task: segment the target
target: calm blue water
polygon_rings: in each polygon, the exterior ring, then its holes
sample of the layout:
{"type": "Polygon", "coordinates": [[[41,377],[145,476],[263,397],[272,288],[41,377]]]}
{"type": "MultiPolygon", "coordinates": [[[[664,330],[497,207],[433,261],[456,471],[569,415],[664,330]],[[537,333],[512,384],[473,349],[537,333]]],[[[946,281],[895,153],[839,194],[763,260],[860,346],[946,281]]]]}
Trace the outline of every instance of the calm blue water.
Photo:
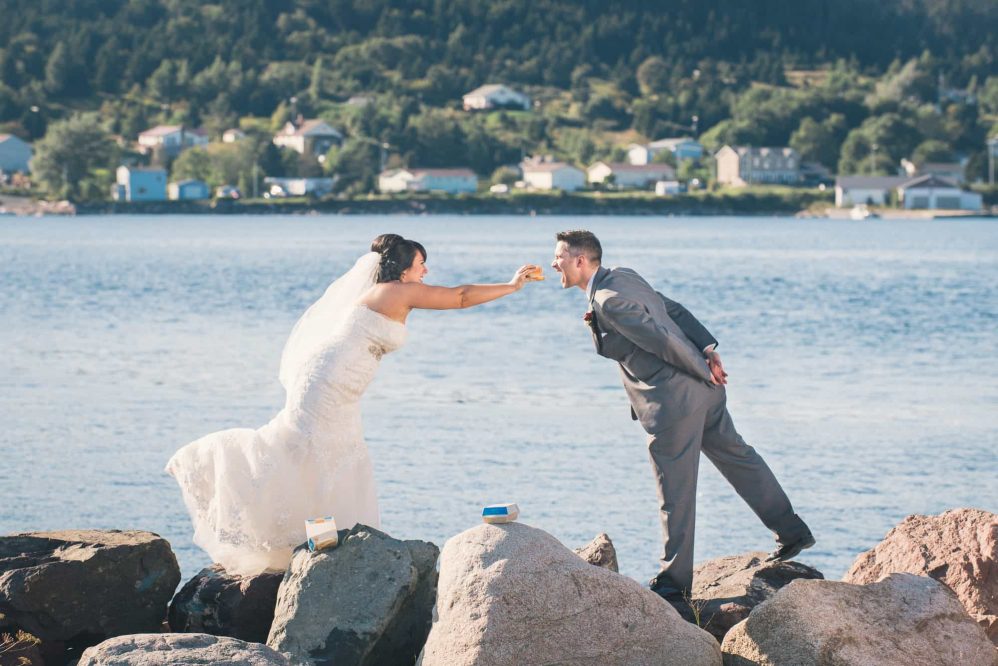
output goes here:
{"type": "MultiPolygon", "coordinates": [[[[819,541],[802,559],[835,578],[906,515],[968,505],[998,512],[998,378],[998,225],[992,220],[851,222],[780,219],[373,217],[112,217],[0,220],[0,532],[70,528],[134,528],[155,531],[170,540],[188,577],[208,560],[190,541],[190,525],[173,480],[161,470],[174,449],[214,429],[264,424],[284,402],[276,374],[284,338],[303,309],[383,231],[420,239],[429,249],[430,283],[506,281],[520,263],[550,261],[554,231],[586,224],[604,240],[606,264],[631,266],[699,316],[719,339],[730,379],[729,404],[739,430],[767,459],[819,541]]],[[[386,359],[364,403],[365,427],[379,485],[384,529],[397,537],[442,541],[478,522],[483,503],[517,501],[524,520],[576,547],[605,530],[617,545],[622,572],[643,580],[655,573],[660,545],[654,488],[642,430],[632,422],[614,364],[593,354],[582,291],[561,291],[554,277],[501,301],[464,312],[415,312],[407,346],[386,359]]],[[[698,497],[697,560],[772,547],[771,536],[709,463],[703,462],[698,497]]]]}

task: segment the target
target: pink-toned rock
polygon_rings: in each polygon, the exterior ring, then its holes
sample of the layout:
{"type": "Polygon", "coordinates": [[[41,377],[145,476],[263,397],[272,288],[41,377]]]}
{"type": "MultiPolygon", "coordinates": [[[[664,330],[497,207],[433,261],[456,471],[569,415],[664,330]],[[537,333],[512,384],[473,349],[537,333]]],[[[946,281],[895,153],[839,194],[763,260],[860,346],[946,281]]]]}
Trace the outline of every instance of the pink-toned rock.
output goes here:
{"type": "Polygon", "coordinates": [[[843,578],[845,582],[862,584],[876,582],[896,571],[932,577],[952,589],[969,614],[982,625],[992,642],[998,646],[998,515],[978,509],[954,509],[936,516],[910,515],[887,534],[883,541],[874,548],[860,555],[843,578]]]}
{"type": "Polygon", "coordinates": [[[604,533],[600,533],[588,544],[580,548],[575,549],[575,553],[581,558],[592,565],[601,567],[614,572],[619,572],[618,563],[615,549],[613,544],[608,535],[604,533]]]}

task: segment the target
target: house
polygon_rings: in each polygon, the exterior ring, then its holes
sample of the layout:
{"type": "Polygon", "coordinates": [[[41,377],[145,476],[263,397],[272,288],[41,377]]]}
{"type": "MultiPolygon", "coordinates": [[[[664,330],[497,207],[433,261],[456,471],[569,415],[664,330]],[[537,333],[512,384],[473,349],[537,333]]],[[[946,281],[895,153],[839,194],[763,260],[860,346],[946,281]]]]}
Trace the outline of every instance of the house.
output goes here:
{"type": "Polygon", "coordinates": [[[477,192],[478,178],[472,170],[465,168],[436,168],[434,169],[394,169],[385,171],[380,174],[378,183],[380,192],[425,192],[436,191],[452,194],[477,192]]]}
{"type": "Polygon", "coordinates": [[[531,101],[529,97],[512,89],[500,84],[488,84],[475,89],[463,96],[464,110],[484,110],[504,108],[529,110],[531,106],[531,101]]]}
{"type": "Polygon", "coordinates": [[[531,160],[522,163],[520,167],[523,175],[523,181],[528,187],[539,190],[555,190],[574,191],[584,188],[586,183],[586,173],[579,169],[567,163],[552,161],[535,161],[531,160]]]}
{"type": "Polygon", "coordinates": [[[788,147],[734,147],[726,145],[715,153],[717,181],[722,184],[737,186],[743,186],[751,184],[774,184],[795,185],[801,181],[800,160],[796,151],[788,147]]]}
{"type": "Polygon", "coordinates": [[[223,143],[235,143],[246,138],[246,134],[241,129],[235,128],[231,128],[224,131],[222,137],[223,143]]]}
{"type": "Polygon", "coordinates": [[[322,196],[331,192],[337,178],[299,178],[265,177],[264,181],[267,191],[264,196],[276,197],[293,196],[322,196]]]}
{"type": "Polygon", "coordinates": [[[204,181],[193,179],[187,179],[168,184],[168,198],[171,200],[202,200],[210,198],[210,190],[208,186],[204,181]]]}
{"type": "Polygon", "coordinates": [[[595,184],[600,183],[604,184],[611,183],[618,188],[632,188],[641,189],[650,188],[655,181],[666,180],[675,180],[676,176],[675,169],[669,164],[645,164],[639,165],[624,163],[611,163],[599,161],[588,167],[587,174],[588,182],[595,184]]]}
{"type": "Polygon", "coordinates": [[[982,194],[962,190],[956,183],[931,174],[927,174],[905,182],[897,186],[899,206],[905,209],[981,210],[983,206],[982,194]]]}
{"type": "Polygon", "coordinates": [[[209,139],[207,133],[204,129],[188,129],[181,125],[160,125],[139,134],[138,139],[139,149],[146,153],[159,149],[167,156],[174,157],[184,150],[193,147],[207,146],[209,139]]]}
{"type": "Polygon", "coordinates": [[[704,150],[701,144],[695,140],[687,137],[661,139],[645,145],[635,144],[628,145],[628,162],[635,165],[640,165],[652,163],[657,155],[667,151],[673,154],[677,160],[696,160],[703,156],[704,150]]]}
{"type": "Polygon", "coordinates": [[[112,198],[117,201],[166,201],[167,172],[160,168],[129,166],[119,166],[116,172],[116,183],[112,187],[112,198]]]}
{"type": "Polygon", "coordinates": [[[341,143],[344,135],[321,119],[304,120],[300,118],[296,121],[288,121],[283,129],[273,137],[273,143],[278,146],[290,148],[300,154],[316,157],[326,154],[330,148],[341,143]]]}
{"type": "Polygon", "coordinates": [[[683,187],[678,181],[674,180],[666,181],[667,180],[662,180],[655,183],[655,194],[659,196],[667,196],[679,194],[683,192],[683,187]]]}
{"type": "Polygon", "coordinates": [[[16,136],[11,134],[0,134],[0,171],[9,173],[14,172],[29,173],[29,163],[33,155],[31,145],[16,136]]]}
{"type": "Polygon", "coordinates": [[[933,175],[960,185],[964,183],[964,175],[965,163],[956,162],[952,163],[925,163],[918,165],[907,159],[902,159],[900,163],[899,175],[907,176],[910,179],[926,175],[933,175]]]}
{"type": "Polygon", "coordinates": [[[885,206],[891,204],[891,191],[910,179],[897,176],[838,176],[835,181],[835,205],[841,208],[859,205],[868,205],[885,206]]]}

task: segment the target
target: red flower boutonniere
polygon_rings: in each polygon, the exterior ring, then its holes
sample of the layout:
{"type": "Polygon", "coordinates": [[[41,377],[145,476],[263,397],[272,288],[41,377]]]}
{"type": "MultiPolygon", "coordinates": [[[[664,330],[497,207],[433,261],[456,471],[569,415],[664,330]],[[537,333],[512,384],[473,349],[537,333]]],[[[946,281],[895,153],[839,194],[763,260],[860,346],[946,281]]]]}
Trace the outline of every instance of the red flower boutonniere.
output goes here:
{"type": "Polygon", "coordinates": [[[590,325],[593,320],[593,312],[590,310],[585,313],[583,317],[583,321],[590,325]]]}

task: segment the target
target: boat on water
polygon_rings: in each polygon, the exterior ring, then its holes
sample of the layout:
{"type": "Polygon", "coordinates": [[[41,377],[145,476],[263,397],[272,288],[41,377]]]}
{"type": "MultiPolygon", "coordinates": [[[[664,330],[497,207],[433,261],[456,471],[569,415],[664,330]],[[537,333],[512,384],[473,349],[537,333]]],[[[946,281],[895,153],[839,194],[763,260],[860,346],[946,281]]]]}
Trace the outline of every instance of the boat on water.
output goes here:
{"type": "Polygon", "coordinates": [[[850,210],[849,215],[850,219],[857,220],[873,219],[881,217],[877,213],[869,209],[869,207],[865,204],[857,204],[850,210]]]}

